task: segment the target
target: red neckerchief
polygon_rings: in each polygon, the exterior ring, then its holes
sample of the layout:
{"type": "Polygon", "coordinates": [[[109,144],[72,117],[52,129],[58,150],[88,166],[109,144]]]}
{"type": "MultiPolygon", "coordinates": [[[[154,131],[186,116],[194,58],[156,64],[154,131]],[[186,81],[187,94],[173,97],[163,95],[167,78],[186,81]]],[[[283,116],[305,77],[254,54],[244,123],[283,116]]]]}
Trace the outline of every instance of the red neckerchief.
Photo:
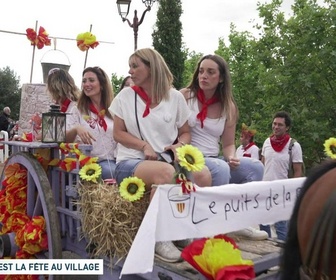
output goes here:
{"type": "Polygon", "coordinates": [[[218,97],[216,96],[212,96],[210,99],[206,100],[205,99],[205,95],[203,90],[201,89],[199,89],[197,93],[197,96],[198,102],[199,100],[202,105],[202,107],[200,111],[197,115],[197,120],[198,118],[201,122],[201,128],[203,128],[204,124],[205,123],[203,123],[207,115],[207,110],[208,106],[215,103],[219,101],[218,97]]]}
{"type": "Polygon", "coordinates": [[[104,118],[105,114],[105,110],[101,110],[99,113],[98,111],[94,105],[92,104],[94,103],[90,103],[89,108],[90,111],[98,116],[98,123],[102,128],[103,126],[104,131],[108,130],[107,129],[107,124],[104,118]]]}
{"type": "Polygon", "coordinates": [[[145,101],[146,105],[146,106],[145,110],[143,114],[143,118],[147,116],[150,112],[151,99],[145,91],[140,87],[136,86],[132,86],[132,88],[136,93],[137,94],[145,101]]]}
{"type": "Polygon", "coordinates": [[[244,147],[243,148],[244,151],[246,151],[251,147],[256,144],[253,142],[252,142],[250,143],[244,147]]]}
{"type": "Polygon", "coordinates": [[[288,133],[278,138],[276,138],[274,134],[270,136],[270,141],[273,149],[277,152],[281,152],[287,143],[290,139],[290,135],[288,133]]]}
{"type": "Polygon", "coordinates": [[[243,157],[251,157],[251,154],[249,153],[245,153],[248,149],[254,145],[256,144],[253,142],[250,143],[244,147],[243,148],[244,154],[243,152],[243,157]]]}
{"type": "Polygon", "coordinates": [[[61,103],[61,107],[60,111],[63,113],[64,113],[66,112],[68,108],[70,103],[71,103],[71,100],[67,98],[61,103]]]}

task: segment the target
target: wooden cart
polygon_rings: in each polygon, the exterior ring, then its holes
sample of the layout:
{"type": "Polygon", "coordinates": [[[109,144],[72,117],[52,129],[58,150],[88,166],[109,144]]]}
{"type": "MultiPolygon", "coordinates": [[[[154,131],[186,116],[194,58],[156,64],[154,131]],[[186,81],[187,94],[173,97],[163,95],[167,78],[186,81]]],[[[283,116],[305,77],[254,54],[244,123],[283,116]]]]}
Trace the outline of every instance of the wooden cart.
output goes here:
{"type": "MultiPolygon", "coordinates": [[[[73,257],[87,259],[91,257],[87,250],[87,242],[81,229],[81,214],[77,208],[78,193],[76,187],[79,180],[78,167],[69,172],[57,167],[48,167],[47,173],[34,155],[42,149],[50,154],[50,159],[58,159],[64,157],[60,151],[58,144],[54,143],[50,144],[35,142],[3,141],[3,143],[11,147],[11,155],[4,165],[4,169],[9,165],[17,163],[26,168],[28,175],[27,202],[26,210],[29,217],[38,216],[44,216],[46,223],[46,228],[48,239],[48,250],[37,254],[35,258],[57,259],[73,257]]],[[[237,240],[244,257],[254,260],[256,274],[265,279],[276,279],[273,273],[263,274],[269,268],[279,264],[280,247],[276,241],[251,241],[237,240]]],[[[120,279],[160,279],[165,280],[174,279],[205,279],[186,262],[175,264],[170,264],[155,260],[152,273],[137,275],[125,275],[120,279]]],[[[110,261],[107,256],[104,260],[104,274],[84,279],[119,279],[122,266],[122,261],[110,269],[110,261]]],[[[13,255],[15,248],[14,240],[6,235],[0,239],[0,252],[13,255]]],[[[91,145],[80,145],[79,149],[84,153],[90,155],[91,145]]],[[[49,275],[49,279],[61,279],[66,277],[49,275]]],[[[4,172],[2,172],[1,182],[4,178],[4,172]]],[[[70,279],[77,279],[72,275],[70,279]]]]}

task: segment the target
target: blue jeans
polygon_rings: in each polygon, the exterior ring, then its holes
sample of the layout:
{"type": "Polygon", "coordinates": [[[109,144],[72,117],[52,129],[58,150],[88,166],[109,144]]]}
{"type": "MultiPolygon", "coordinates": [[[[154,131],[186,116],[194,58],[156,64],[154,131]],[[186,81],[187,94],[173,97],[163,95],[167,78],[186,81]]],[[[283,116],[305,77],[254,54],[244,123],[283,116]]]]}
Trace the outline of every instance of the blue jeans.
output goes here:
{"type": "Polygon", "coordinates": [[[230,182],[231,175],[230,174],[230,168],[228,164],[224,160],[219,158],[205,157],[205,164],[208,168],[211,174],[212,180],[212,186],[219,186],[227,184],[230,182]]]}
{"type": "Polygon", "coordinates": [[[115,160],[102,160],[97,163],[101,166],[102,170],[102,178],[103,180],[108,179],[115,178],[115,174],[116,164],[115,160]]]}
{"type": "MultiPolygon", "coordinates": [[[[279,221],[274,224],[275,230],[277,235],[277,239],[284,241],[286,241],[287,237],[288,226],[288,222],[286,221],[279,221]]],[[[267,232],[270,238],[271,236],[271,232],[270,225],[260,225],[260,230],[263,230],[267,232]]]]}
{"type": "Polygon", "coordinates": [[[119,161],[116,167],[115,174],[115,178],[117,182],[118,185],[121,185],[120,184],[124,178],[130,177],[134,175],[135,170],[139,163],[140,163],[144,160],[138,159],[129,159],[127,160],[119,161]]]}
{"type": "Polygon", "coordinates": [[[254,159],[246,157],[240,158],[240,165],[234,169],[230,169],[228,164],[223,158],[219,158],[205,157],[205,163],[210,171],[212,178],[212,186],[217,186],[224,185],[230,183],[241,184],[254,181],[261,181],[263,177],[264,167],[261,161],[254,159]]]}

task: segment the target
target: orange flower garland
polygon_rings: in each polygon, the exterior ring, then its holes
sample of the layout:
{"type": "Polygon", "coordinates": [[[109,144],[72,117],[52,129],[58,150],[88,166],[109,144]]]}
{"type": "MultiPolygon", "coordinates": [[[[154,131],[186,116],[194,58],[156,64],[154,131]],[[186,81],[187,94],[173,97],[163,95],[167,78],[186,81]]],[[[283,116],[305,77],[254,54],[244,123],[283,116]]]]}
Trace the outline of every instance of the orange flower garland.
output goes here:
{"type": "Polygon", "coordinates": [[[17,231],[15,238],[17,245],[24,251],[32,255],[37,253],[43,250],[48,248],[48,243],[47,236],[45,232],[45,221],[43,217],[37,216],[28,221],[21,229],[17,231]]]}
{"type": "Polygon", "coordinates": [[[73,157],[67,157],[63,159],[65,160],[54,159],[48,163],[51,166],[57,166],[62,169],[68,172],[69,172],[77,167],[77,162],[79,163],[79,167],[83,167],[84,165],[92,163],[96,163],[98,159],[97,157],[90,157],[85,155],[80,151],[78,147],[78,143],[61,143],[60,146],[61,153],[67,155],[71,154],[75,156],[73,157]]]}
{"type": "Polygon", "coordinates": [[[0,280],[37,280],[39,279],[39,275],[5,275],[7,276],[3,275],[0,275],[0,280]]]}
{"type": "MultiPolygon", "coordinates": [[[[3,234],[14,232],[15,234],[15,242],[19,249],[16,253],[15,258],[33,258],[33,255],[48,248],[46,229],[44,217],[38,216],[30,218],[26,215],[27,197],[27,169],[23,167],[19,164],[15,163],[6,167],[5,171],[5,178],[2,183],[3,188],[0,192],[0,222],[2,223],[2,227],[0,233],[3,234]]],[[[17,275],[18,278],[13,278],[11,274],[10,278],[0,278],[1,279],[38,279],[36,278],[29,278],[17,275]]]]}

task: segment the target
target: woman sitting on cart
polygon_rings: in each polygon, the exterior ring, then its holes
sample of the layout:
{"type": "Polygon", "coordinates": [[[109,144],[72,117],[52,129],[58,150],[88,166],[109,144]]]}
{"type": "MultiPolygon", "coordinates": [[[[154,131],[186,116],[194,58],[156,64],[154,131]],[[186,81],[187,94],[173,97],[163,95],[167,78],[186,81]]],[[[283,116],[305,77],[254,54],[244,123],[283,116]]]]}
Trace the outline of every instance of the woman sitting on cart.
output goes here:
{"type": "MultiPolygon", "coordinates": [[[[125,177],[135,176],[143,180],[147,188],[153,196],[156,185],[171,184],[175,171],[174,167],[167,162],[161,161],[158,155],[170,149],[174,154],[178,147],[191,142],[188,121],[190,112],[183,95],[172,86],[173,76],[161,55],[153,49],[145,48],[136,51],[129,59],[130,73],[135,86],[123,89],[114,99],[110,108],[114,115],[114,136],[118,144],[116,178],[118,185],[125,177]]],[[[181,260],[181,253],[171,241],[156,242],[155,250],[156,256],[167,262],[177,262],[181,260]]],[[[202,171],[193,173],[196,185],[203,186],[211,184],[210,172],[206,168],[207,173],[202,171]]]]}
{"type": "Polygon", "coordinates": [[[69,113],[76,104],[80,95],[80,90],[76,85],[72,76],[66,71],[62,69],[58,68],[54,68],[49,71],[48,75],[47,84],[47,90],[51,96],[53,101],[60,106],[60,110],[64,113],[69,113]]]}
{"type": "Polygon", "coordinates": [[[66,138],[67,142],[77,142],[92,145],[91,156],[100,158],[98,162],[102,168],[102,179],[107,179],[114,178],[114,173],[116,165],[115,158],[116,143],[113,138],[113,128],[114,122],[111,114],[108,109],[113,99],[114,94],[111,83],[107,74],[100,67],[88,67],[83,71],[82,80],[82,91],[76,106],[71,109],[67,119],[67,127],[66,138]]]}
{"type": "MultiPolygon", "coordinates": [[[[80,90],[76,85],[72,76],[66,71],[62,69],[58,68],[52,68],[48,74],[46,91],[51,97],[52,101],[56,104],[60,106],[60,111],[64,113],[69,113],[76,104],[80,95],[80,90]]],[[[35,113],[30,120],[30,122],[34,122],[34,129],[36,140],[41,140],[42,136],[41,132],[42,120],[39,113],[35,113]]]]}

